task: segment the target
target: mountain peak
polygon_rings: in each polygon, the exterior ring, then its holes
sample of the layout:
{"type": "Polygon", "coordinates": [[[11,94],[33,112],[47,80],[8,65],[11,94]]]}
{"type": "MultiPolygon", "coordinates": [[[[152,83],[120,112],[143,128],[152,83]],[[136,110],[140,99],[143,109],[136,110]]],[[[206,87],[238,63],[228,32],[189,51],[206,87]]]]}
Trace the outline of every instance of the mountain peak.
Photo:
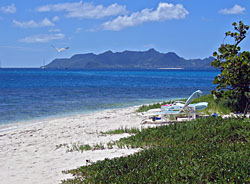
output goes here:
{"type": "Polygon", "coordinates": [[[157,51],[153,48],[151,48],[146,52],[157,52],[158,53],[158,51],[157,51]]]}
{"type": "Polygon", "coordinates": [[[180,57],[174,52],[169,52],[167,53],[166,54],[166,55],[175,56],[176,57],[180,57]]]}
{"type": "Polygon", "coordinates": [[[126,68],[145,69],[168,68],[211,68],[210,63],[214,59],[210,58],[202,60],[200,59],[187,60],[179,56],[173,52],[169,52],[165,54],[157,51],[153,48],[146,51],[129,51],[117,52],[115,53],[109,50],[103,53],[97,55],[92,53],[75,55],[68,59],[56,59],[46,66],[46,68],[62,68],[60,69],[67,68],[79,69],[96,68],[126,68]]]}
{"type": "Polygon", "coordinates": [[[107,51],[102,53],[103,54],[112,54],[114,53],[110,50],[107,51]]]}

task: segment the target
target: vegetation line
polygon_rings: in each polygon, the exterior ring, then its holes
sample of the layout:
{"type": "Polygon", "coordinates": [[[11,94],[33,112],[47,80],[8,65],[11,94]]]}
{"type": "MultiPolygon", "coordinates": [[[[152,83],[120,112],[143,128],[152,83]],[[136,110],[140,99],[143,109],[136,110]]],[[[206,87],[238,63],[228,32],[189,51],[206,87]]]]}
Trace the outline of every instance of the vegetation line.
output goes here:
{"type": "Polygon", "coordinates": [[[135,154],[130,156],[111,159],[106,159],[83,167],[63,172],[73,174],[74,178],[62,181],[62,183],[134,183],[135,181],[138,183],[188,183],[191,181],[194,183],[250,183],[250,159],[249,155],[250,139],[250,124],[249,119],[237,119],[233,118],[229,119],[216,118],[210,117],[187,122],[154,128],[143,129],[131,137],[123,138],[116,142],[117,145],[138,148],[144,148],[144,150],[135,154]]]}

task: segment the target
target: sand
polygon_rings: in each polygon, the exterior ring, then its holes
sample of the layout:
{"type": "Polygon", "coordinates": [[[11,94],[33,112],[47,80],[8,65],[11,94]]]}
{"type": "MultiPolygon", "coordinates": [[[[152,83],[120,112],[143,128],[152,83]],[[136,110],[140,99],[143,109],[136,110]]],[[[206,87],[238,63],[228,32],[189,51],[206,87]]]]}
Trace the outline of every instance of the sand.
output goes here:
{"type": "Polygon", "coordinates": [[[87,164],[86,160],[93,162],[107,158],[122,157],[140,150],[137,149],[108,149],[91,151],[77,152],[79,151],[68,152],[69,148],[76,144],[78,145],[83,144],[93,145],[99,143],[103,144],[129,136],[129,134],[109,135],[104,135],[100,133],[110,130],[112,130],[123,127],[131,127],[140,128],[145,125],[141,125],[142,117],[137,115],[135,112],[136,107],[130,107],[130,108],[107,110],[94,113],[91,114],[79,115],[48,120],[44,120],[34,124],[0,132],[0,184],[21,184],[38,184],[52,184],[59,183],[63,179],[71,178],[73,176],[64,174],[63,175],[62,171],[76,168],[87,164]]]}

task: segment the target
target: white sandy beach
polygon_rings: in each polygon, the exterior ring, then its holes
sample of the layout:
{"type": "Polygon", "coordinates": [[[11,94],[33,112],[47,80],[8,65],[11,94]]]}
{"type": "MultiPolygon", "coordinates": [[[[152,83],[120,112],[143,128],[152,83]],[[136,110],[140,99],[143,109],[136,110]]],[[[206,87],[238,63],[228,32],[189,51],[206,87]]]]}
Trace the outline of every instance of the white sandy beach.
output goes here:
{"type": "Polygon", "coordinates": [[[38,183],[51,184],[59,183],[63,179],[69,178],[72,176],[61,173],[64,170],[73,169],[86,164],[86,160],[94,161],[101,160],[105,158],[110,158],[128,155],[133,153],[139,150],[133,149],[110,149],[91,151],[77,152],[79,151],[67,152],[68,148],[65,146],[57,147],[61,144],[65,144],[71,146],[74,144],[86,144],[93,145],[97,143],[106,143],[112,140],[117,140],[128,135],[127,134],[113,135],[103,135],[99,133],[123,127],[132,127],[141,128],[141,117],[137,116],[135,112],[136,107],[131,107],[129,108],[103,111],[86,115],[79,115],[51,120],[41,121],[41,123],[34,124],[27,126],[0,132],[0,184],[21,184],[34,184],[38,183]]]}

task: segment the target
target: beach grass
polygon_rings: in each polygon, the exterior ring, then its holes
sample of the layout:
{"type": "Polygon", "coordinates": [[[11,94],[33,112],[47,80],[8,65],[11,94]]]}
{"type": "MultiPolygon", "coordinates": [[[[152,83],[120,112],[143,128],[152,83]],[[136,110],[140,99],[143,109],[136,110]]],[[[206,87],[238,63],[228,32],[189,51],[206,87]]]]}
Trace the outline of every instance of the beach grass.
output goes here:
{"type": "Polygon", "coordinates": [[[101,132],[102,135],[109,135],[120,134],[125,133],[134,134],[139,132],[140,130],[137,128],[132,128],[122,127],[120,128],[115,130],[111,130],[106,132],[101,132]]]}
{"type": "Polygon", "coordinates": [[[62,183],[191,183],[250,183],[250,158],[249,154],[250,142],[250,123],[248,118],[237,118],[223,119],[219,117],[209,117],[160,127],[143,129],[130,137],[121,139],[115,143],[121,147],[129,147],[142,148],[144,150],[129,156],[99,161],[93,164],[64,172],[72,174],[75,178],[62,181],[62,183]]]}

